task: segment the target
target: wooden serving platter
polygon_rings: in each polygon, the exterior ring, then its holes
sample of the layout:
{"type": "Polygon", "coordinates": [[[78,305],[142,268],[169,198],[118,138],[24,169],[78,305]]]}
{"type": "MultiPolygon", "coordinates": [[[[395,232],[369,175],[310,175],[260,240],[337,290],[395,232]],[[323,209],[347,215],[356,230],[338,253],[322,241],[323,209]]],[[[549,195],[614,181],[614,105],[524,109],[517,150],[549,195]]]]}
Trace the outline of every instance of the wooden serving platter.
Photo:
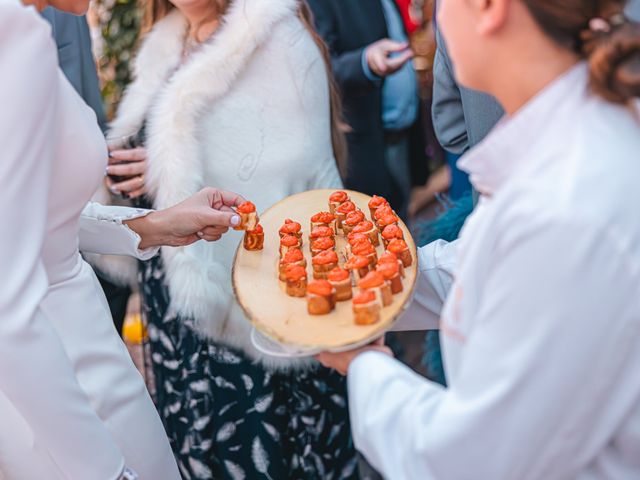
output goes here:
{"type": "MultiPolygon", "coordinates": [[[[327,350],[340,350],[353,346],[362,345],[376,338],[389,329],[406,307],[412,296],[417,276],[417,253],[415,243],[406,225],[399,222],[413,257],[412,265],[406,269],[402,292],[396,295],[392,304],[382,309],[379,322],[373,325],[361,326],[354,323],[351,301],[338,302],[335,310],[329,314],[315,316],[307,314],[307,299],[290,297],[286,294],[284,284],[278,280],[279,248],[279,230],[287,217],[302,224],[303,242],[302,250],[308,263],[307,268],[309,281],[313,278],[309,247],[310,217],[321,211],[328,211],[328,198],[334,190],[324,189],[309,191],[289,196],[259,215],[265,234],[264,249],[260,251],[246,251],[241,242],[236,252],[233,268],[232,281],[235,294],[247,317],[259,332],[282,344],[298,348],[316,351],[327,350]]],[[[368,202],[371,197],[358,192],[346,190],[352,201],[365,213],[365,218],[370,220],[368,202]]],[[[347,242],[345,236],[338,234],[336,238],[336,247],[341,267],[347,259],[342,253],[347,242]]],[[[384,248],[381,241],[377,250],[379,255],[383,253],[384,248]]],[[[354,294],[359,290],[354,285],[354,294]]]]}

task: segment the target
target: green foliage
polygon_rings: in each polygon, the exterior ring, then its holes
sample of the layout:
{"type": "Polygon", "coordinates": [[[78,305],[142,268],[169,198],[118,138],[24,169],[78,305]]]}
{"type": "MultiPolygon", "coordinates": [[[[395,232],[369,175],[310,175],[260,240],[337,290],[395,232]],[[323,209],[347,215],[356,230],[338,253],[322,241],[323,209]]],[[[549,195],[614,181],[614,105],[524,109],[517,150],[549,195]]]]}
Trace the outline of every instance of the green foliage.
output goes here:
{"type": "Polygon", "coordinates": [[[102,87],[102,93],[108,116],[111,119],[125,88],[131,80],[131,61],[134,56],[138,40],[143,13],[138,0],[98,0],[96,8],[103,41],[99,59],[99,68],[101,73],[102,87]]]}

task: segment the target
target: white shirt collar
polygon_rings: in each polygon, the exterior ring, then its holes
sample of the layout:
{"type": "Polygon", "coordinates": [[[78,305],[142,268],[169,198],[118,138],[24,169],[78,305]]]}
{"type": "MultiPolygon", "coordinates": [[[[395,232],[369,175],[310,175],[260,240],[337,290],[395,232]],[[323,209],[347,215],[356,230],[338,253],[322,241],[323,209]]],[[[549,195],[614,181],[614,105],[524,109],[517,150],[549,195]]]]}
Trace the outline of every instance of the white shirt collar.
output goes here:
{"type": "Polygon", "coordinates": [[[573,104],[570,100],[584,95],[587,88],[588,66],[582,62],[553,81],[535,96],[513,115],[504,117],[484,140],[461,158],[458,162],[458,167],[469,173],[471,182],[476,190],[485,195],[492,195],[524,162],[528,153],[534,150],[538,142],[554,141],[554,129],[568,124],[559,120],[566,114],[576,114],[569,106],[573,104]]]}

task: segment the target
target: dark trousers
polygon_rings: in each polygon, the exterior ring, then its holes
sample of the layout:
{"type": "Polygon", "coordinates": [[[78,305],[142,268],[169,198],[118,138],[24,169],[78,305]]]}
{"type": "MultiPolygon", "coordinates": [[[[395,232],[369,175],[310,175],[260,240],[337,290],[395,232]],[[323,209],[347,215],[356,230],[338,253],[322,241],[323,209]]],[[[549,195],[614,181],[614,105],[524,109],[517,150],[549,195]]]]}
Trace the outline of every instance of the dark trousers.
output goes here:
{"type": "Polygon", "coordinates": [[[387,132],[385,135],[385,162],[390,174],[401,193],[399,202],[392,206],[403,221],[407,221],[407,212],[411,194],[412,186],[410,159],[410,148],[408,131],[400,132],[387,132]]]}

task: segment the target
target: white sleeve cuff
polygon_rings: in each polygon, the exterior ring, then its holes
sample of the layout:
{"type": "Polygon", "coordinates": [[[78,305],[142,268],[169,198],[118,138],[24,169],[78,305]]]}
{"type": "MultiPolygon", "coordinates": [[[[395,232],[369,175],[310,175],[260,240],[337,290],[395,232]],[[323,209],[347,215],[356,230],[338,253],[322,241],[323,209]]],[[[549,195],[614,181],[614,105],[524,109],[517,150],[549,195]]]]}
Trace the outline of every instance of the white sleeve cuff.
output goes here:
{"type": "Polygon", "coordinates": [[[151,258],[157,254],[160,249],[156,247],[140,250],[139,247],[141,240],[140,236],[132,230],[123,222],[148,215],[152,210],[115,206],[106,206],[95,203],[89,203],[82,212],[80,219],[80,250],[84,252],[93,253],[131,256],[143,261],[151,258]]]}

